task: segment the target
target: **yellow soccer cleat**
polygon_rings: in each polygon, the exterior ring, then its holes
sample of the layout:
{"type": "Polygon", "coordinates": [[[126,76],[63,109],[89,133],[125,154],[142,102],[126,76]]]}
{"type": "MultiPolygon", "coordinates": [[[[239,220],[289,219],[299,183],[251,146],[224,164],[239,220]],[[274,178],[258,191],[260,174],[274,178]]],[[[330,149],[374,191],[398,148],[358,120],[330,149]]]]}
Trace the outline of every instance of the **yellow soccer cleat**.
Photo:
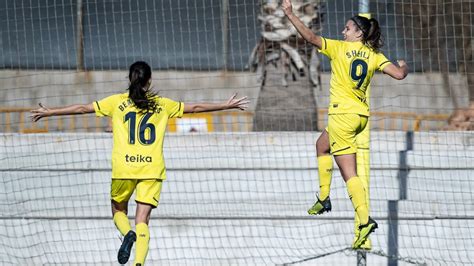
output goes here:
{"type": "Polygon", "coordinates": [[[325,212],[330,212],[332,208],[330,200],[330,199],[328,196],[325,200],[321,201],[318,196],[316,196],[317,200],[315,204],[308,210],[308,214],[313,215],[317,215],[321,214],[325,212]]]}
{"type": "Polygon", "coordinates": [[[358,236],[357,236],[353,239],[352,248],[353,249],[359,249],[367,251],[370,251],[372,248],[371,240],[369,239],[366,240],[361,246],[357,248],[356,246],[355,248],[355,243],[358,238],[358,236]]]}
{"type": "Polygon", "coordinates": [[[362,247],[367,241],[370,234],[375,231],[376,228],[378,228],[378,224],[373,219],[369,217],[369,219],[368,223],[364,225],[360,225],[359,228],[360,232],[358,237],[354,242],[352,246],[353,249],[361,249],[362,247]]]}

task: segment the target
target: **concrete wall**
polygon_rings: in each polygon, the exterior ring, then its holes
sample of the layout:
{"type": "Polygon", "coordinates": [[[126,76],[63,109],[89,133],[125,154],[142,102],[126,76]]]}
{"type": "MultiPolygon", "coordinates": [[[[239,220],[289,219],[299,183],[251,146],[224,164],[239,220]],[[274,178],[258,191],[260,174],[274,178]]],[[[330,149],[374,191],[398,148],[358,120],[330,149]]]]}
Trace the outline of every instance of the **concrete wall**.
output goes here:
{"type": "MultiPolygon", "coordinates": [[[[80,102],[85,103],[93,101],[114,93],[124,92],[128,85],[127,71],[106,71],[84,72],[80,73],[64,71],[17,71],[1,70],[0,75],[0,107],[11,106],[31,107],[36,105],[39,101],[44,102],[51,106],[69,104],[80,102]]],[[[465,77],[459,74],[444,76],[438,73],[410,74],[404,81],[396,81],[385,75],[379,74],[374,78],[372,88],[372,111],[431,113],[450,113],[457,106],[464,107],[468,105],[467,83],[465,77]]],[[[153,75],[153,83],[155,87],[162,95],[178,100],[190,102],[226,100],[233,92],[238,92],[242,95],[248,95],[252,102],[249,110],[254,110],[260,90],[260,84],[255,73],[243,72],[195,72],[155,71],[153,75]]],[[[329,74],[325,73],[322,77],[323,89],[316,89],[314,94],[319,108],[326,108],[328,104],[329,74]]]]}
{"type": "MultiPolygon", "coordinates": [[[[355,253],[349,249],[353,232],[353,211],[339,172],[335,171],[331,195],[334,209],[331,213],[316,217],[308,216],[305,211],[312,205],[318,185],[314,143],[319,133],[299,132],[236,134],[167,134],[164,150],[169,176],[164,184],[160,205],[152,214],[149,264],[182,265],[272,265],[308,260],[302,265],[355,265],[355,253]]],[[[0,264],[89,264],[116,265],[116,251],[120,244],[110,214],[109,200],[111,135],[104,133],[83,134],[0,134],[0,172],[2,179],[0,190],[0,264]]],[[[405,170],[409,170],[407,181],[407,200],[398,201],[398,246],[401,265],[412,263],[441,264],[474,264],[474,210],[473,185],[474,132],[458,132],[414,133],[413,149],[406,152],[407,168],[400,166],[400,152],[406,150],[407,135],[403,132],[373,132],[371,147],[371,214],[379,223],[380,227],[372,237],[374,251],[368,255],[368,265],[386,264],[390,237],[389,225],[396,221],[388,219],[388,200],[399,200],[400,183],[397,177],[405,170]]],[[[129,213],[135,213],[133,203],[129,213]]]]}

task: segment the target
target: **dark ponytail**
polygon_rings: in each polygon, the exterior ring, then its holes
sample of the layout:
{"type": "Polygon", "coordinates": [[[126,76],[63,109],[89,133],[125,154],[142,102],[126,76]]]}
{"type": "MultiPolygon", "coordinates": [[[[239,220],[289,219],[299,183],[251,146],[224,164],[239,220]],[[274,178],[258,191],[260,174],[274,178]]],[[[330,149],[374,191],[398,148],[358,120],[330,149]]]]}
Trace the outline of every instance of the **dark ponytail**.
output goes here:
{"type": "Polygon", "coordinates": [[[137,61],[130,66],[129,72],[129,76],[130,84],[128,89],[129,91],[129,97],[133,102],[136,107],[144,111],[153,111],[156,107],[156,102],[150,98],[156,96],[154,93],[150,92],[149,82],[151,78],[151,69],[149,65],[145,62],[141,61],[137,61]]]}
{"type": "Polygon", "coordinates": [[[357,15],[350,19],[355,23],[359,30],[361,30],[363,34],[362,38],[362,42],[367,46],[374,50],[374,51],[378,52],[383,45],[384,44],[379,24],[377,20],[373,18],[369,19],[365,17],[357,15]]]}

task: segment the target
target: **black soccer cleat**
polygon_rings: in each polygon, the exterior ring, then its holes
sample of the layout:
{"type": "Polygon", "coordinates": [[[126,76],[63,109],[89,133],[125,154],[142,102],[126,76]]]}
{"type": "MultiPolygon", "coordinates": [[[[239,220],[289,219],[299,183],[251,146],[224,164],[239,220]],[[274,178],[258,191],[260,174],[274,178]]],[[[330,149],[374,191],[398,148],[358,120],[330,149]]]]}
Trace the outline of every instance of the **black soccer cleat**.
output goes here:
{"type": "Polygon", "coordinates": [[[325,199],[322,201],[320,200],[318,196],[316,196],[317,198],[317,200],[315,204],[308,210],[308,214],[313,215],[317,215],[321,214],[325,212],[330,212],[332,208],[331,202],[329,196],[325,199]]]}
{"type": "Polygon", "coordinates": [[[136,240],[136,234],[134,231],[130,230],[125,236],[121,245],[118,252],[118,263],[123,264],[127,263],[130,257],[133,244],[136,240]]]}

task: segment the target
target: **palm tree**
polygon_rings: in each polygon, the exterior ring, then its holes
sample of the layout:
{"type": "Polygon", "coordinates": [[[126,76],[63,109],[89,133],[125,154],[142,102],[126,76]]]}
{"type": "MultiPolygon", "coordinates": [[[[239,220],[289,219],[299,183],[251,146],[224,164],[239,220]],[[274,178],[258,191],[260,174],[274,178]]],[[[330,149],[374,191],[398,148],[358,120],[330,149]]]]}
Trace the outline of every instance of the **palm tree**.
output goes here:
{"type": "MultiPolygon", "coordinates": [[[[253,131],[317,131],[317,108],[314,93],[315,89],[321,87],[320,72],[320,62],[314,46],[304,41],[287,19],[276,0],[267,0],[262,5],[262,14],[258,17],[262,25],[262,36],[259,42],[255,47],[251,55],[249,65],[257,74],[261,85],[254,118],[253,131]]],[[[305,1],[299,0],[293,0],[293,9],[306,25],[316,32],[321,30],[321,0],[315,0],[305,1]]]]}

